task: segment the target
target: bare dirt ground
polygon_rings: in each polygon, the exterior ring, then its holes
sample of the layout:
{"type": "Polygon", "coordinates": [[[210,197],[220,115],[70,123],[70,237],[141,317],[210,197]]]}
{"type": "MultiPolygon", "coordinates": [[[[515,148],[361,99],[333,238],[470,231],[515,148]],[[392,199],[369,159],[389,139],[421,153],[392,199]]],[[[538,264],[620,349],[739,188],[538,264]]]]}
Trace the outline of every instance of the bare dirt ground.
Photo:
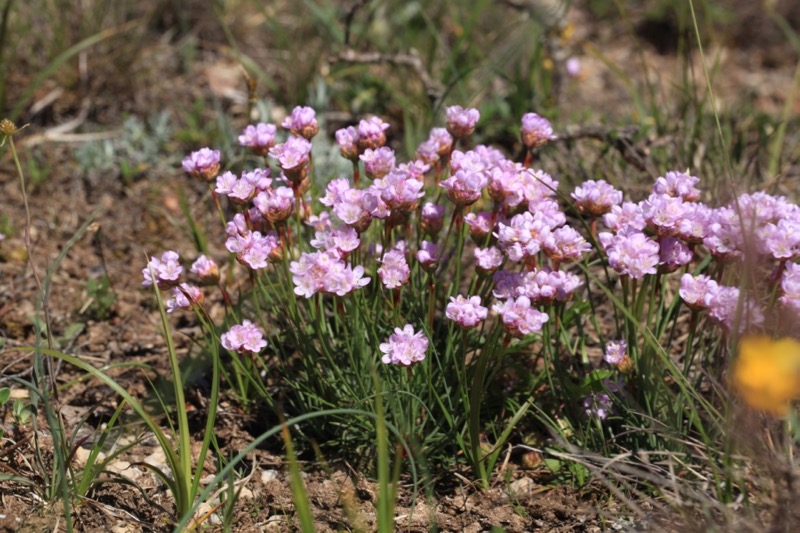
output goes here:
{"type": "MultiPolygon", "coordinates": [[[[39,149],[50,170],[31,192],[33,260],[42,276],[89,216],[94,218],[88,230],[78,238],[53,275],[47,300],[52,331],[59,347],[99,366],[128,361],[148,364],[153,371],[122,367],[109,372],[129,390],[146,399],[149,393],[148,380],[167,373],[167,355],[152,294],[139,286],[146,254],[171,249],[189,253],[195,249],[179,204],[183,193],[193,215],[208,231],[209,242],[216,258],[225,258],[220,230],[205,188],[184,175],[177,163],[190,146],[172,141],[165,150],[174,154],[169,163],[141,167],[124,179],[119,169],[86,170],[75,159],[75,141],[62,133],[43,140],[42,135],[77,117],[83,120],[75,132],[111,132],[120,127],[124,113],[145,117],[164,109],[191,108],[196,101],[218,101],[222,112],[232,117],[237,129],[243,126],[245,86],[229,48],[221,44],[218,33],[201,27],[194,36],[199,40],[197,61],[184,69],[177,48],[166,39],[155,39],[134,57],[127,75],[101,65],[73,90],[64,91],[29,120],[31,125],[15,139],[25,162],[39,149]],[[108,317],[94,318],[86,281],[106,275],[116,299],[108,317]]],[[[427,531],[435,523],[443,531],[480,532],[498,526],[509,532],[629,530],[634,524],[623,520],[624,508],[599,484],[577,491],[554,485],[542,467],[530,469],[513,459],[490,491],[477,492],[457,472],[442,482],[433,499],[413,501],[410,490],[403,491],[396,514],[403,531],[427,531]]],[[[571,46],[584,53],[581,80],[571,80],[566,94],[569,106],[611,110],[615,116],[631,116],[631,92],[608,67],[606,61],[623,66],[633,79],[640,79],[642,61],[666,92],[681,70],[668,27],[657,31],[634,19],[643,41],[635,48],[621,30],[623,23],[598,23],[579,5],[568,14],[575,31],[571,46]]],[[[731,106],[744,97],[753,111],[775,115],[781,112],[790,90],[797,55],[783,39],[775,38],[769,19],[759,12],[737,14],[752,21],[731,32],[729,41],[706,50],[726,74],[716,79],[720,106],[731,106]]],[[[0,358],[0,385],[10,386],[20,398],[27,393],[8,378],[29,376],[31,356],[8,349],[32,343],[37,286],[27,261],[23,238],[24,214],[19,184],[8,149],[0,153],[1,213],[12,229],[0,244],[0,335],[5,342],[0,358]]],[[[154,442],[135,427],[127,437],[134,446],[114,463],[116,469],[143,489],[112,483],[101,484],[75,511],[77,531],[168,531],[170,502],[161,484],[138,463],[164,464],[154,442]]],[[[309,494],[320,531],[345,531],[354,519],[366,531],[374,527],[375,484],[344,464],[305,464],[309,494]]],[[[255,451],[243,479],[234,521],[235,531],[294,531],[293,503],[281,456],[267,448],[255,451]]],[[[61,391],[58,401],[68,427],[86,416],[74,462],[80,467],[95,429],[108,420],[117,404],[113,393],[94,381],[84,379],[61,391]]],[[[46,506],[26,487],[0,481],[0,531],[39,531],[60,529],[59,509],[46,506]]],[[[0,420],[6,431],[0,442],[0,472],[36,478],[30,463],[33,439],[30,425],[16,429],[9,408],[0,420]]],[[[218,415],[218,437],[225,452],[236,453],[253,440],[258,422],[224,397],[218,415]]],[[[179,355],[188,354],[200,326],[186,313],[172,318],[179,355]]],[[[196,381],[189,392],[190,411],[202,412],[205,405],[203,380],[196,381]]],[[[45,85],[33,99],[39,103],[60,86],[58,80],[45,85]]],[[[60,384],[68,383],[79,375],[65,365],[57,376],[60,384]]],[[[787,16],[799,31],[800,11],[788,1],[787,16]]],[[[211,121],[215,111],[208,109],[201,115],[211,121]]],[[[221,312],[220,302],[210,301],[210,308],[221,312]]],[[[697,57],[693,74],[702,79],[697,57]]],[[[800,115],[799,99],[791,114],[800,115]]]]}

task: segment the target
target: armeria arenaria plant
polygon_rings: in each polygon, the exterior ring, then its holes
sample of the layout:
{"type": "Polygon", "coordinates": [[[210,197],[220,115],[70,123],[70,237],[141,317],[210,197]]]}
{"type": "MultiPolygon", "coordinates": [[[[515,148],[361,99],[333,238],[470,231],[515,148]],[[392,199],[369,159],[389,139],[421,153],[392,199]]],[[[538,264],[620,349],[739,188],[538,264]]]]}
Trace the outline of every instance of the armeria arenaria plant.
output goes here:
{"type": "MultiPolygon", "coordinates": [[[[214,262],[200,257],[190,269],[195,281],[220,287],[228,313],[219,335],[232,363],[224,375],[243,402],[264,402],[286,417],[332,408],[357,408],[374,413],[374,372],[381,379],[388,420],[416,453],[441,461],[463,454],[485,484],[503,446],[530,407],[568,442],[610,453],[644,445],[656,450],[680,447],[686,434],[707,443],[719,436],[723,396],[713,394],[724,377],[727,353],[740,333],[765,329],[765,317],[780,317],[781,328],[800,309],[794,261],[800,254],[800,209],[786,200],[761,193],[743,195],[726,206],[713,208],[700,202],[699,179],[688,172],[669,171],[655,183],[650,196],[636,203],[606,181],[587,181],[567,194],[553,176],[533,167],[534,155],[556,137],[548,120],[530,112],[522,118],[521,139],[527,151],[520,163],[493,147],[469,144],[480,118],[477,109],[447,108],[445,128],[435,128],[407,163],[386,144],[389,125],[376,116],[334,132],[342,157],[352,162],[353,174],[332,179],[318,197],[309,194],[315,170],[310,147],[321,128],[312,109],[298,106],[283,123],[283,135],[271,124],[248,125],[238,140],[264,164],[255,168],[224,168],[217,153],[207,147],[186,157],[184,169],[210,182],[217,202],[227,197],[226,248],[234,259],[223,279],[237,280],[239,301],[231,301],[214,262]],[[589,358],[590,348],[605,357],[589,358]]],[[[329,420],[300,430],[324,442],[335,441],[346,454],[363,456],[373,448],[374,417],[329,420]]],[[[203,304],[203,291],[187,283],[178,255],[168,251],[144,270],[145,282],[173,292],[169,310],[203,304]]]]}

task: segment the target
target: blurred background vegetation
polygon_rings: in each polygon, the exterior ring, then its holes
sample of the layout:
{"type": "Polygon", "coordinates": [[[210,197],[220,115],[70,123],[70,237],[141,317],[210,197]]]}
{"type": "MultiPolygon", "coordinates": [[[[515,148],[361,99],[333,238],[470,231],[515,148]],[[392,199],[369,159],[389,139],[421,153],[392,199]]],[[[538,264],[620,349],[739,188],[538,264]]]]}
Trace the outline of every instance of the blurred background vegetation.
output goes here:
{"type": "MultiPolygon", "coordinates": [[[[482,117],[479,141],[499,142],[510,150],[517,149],[517,121],[522,114],[533,109],[559,125],[638,125],[637,135],[667,136],[678,128],[700,136],[710,107],[698,55],[689,2],[662,0],[508,0],[498,1],[304,0],[299,2],[240,0],[33,0],[3,0],[0,12],[0,106],[3,115],[45,130],[79,118],[75,133],[119,127],[133,114],[145,122],[165,110],[182,149],[226,141],[226,127],[242,128],[249,106],[261,111],[261,118],[276,120],[295,104],[313,105],[335,128],[367,114],[379,114],[393,123],[393,142],[411,153],[437,119],[442,105],[455,103],[479,107],[482,117]],[[566,66],[571,58],[581,61],[580,73],[570,72],[566,66]]],[[[751,139],[736,139],[743,126],[758,135],[771,135],[767,115],[780,119],[783,108],[780,91],[759,91],[760,83],[777,89],[769,77],[758,81],[756,71],[792,70],[800,52],[800,4],[792,1],[696,0],[694,4],[708,68],[723,105],[718,108],[731,123],[730,141],[747,144],[751,139]],[[732,88],[730,78],[742,79],[742,70],[753,78],[732,88]]],[[[694,149],[684,146],[676,165],[693,166],[694,149]]],[[[788,97],[791,73],[782,89],[788,97]]],[[[785,118],[797,117],[796,105],[785,118]]]]}

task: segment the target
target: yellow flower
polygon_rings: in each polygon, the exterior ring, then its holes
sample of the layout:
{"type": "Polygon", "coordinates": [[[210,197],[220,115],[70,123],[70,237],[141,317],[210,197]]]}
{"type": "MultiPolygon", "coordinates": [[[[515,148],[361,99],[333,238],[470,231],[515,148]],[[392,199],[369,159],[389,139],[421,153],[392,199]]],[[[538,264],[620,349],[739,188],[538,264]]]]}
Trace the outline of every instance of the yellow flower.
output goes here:
{"type": "Polygon", "coordinates": [[[791,338],[773,339],[767,336],[748,336],[740,339],[737,358],[733,368],[732,379],[735,390],[750,407],[782,417],[788,413],[791,401],[800,398],[800,341],[791,338]]]}

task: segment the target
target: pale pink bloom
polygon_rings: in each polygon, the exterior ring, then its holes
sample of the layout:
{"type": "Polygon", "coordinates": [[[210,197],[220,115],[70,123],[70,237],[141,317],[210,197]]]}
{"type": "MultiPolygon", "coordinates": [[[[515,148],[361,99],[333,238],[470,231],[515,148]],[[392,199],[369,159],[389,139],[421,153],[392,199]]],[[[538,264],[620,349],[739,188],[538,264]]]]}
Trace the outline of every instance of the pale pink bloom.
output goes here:
{"type": "Polygon", "coordinates": [[[251,321],[245,319],[241,325],[233,325],[230,330],[221,336],[221,344],[225,349],[242,353],[257,353],[267,346],[267,342],[264,338],[264,331],[251,321]]]}
{"type": "Polygon", "coordinates": [[[664,272],[673,272],[691,262],[694,256],[693,252],[684,242],[672,237],[666,237],[661,239],[659,244],[660,248],[659,256],[660,258],[660,269],[664,272]]]}
{"type": "Polygon", "coordinates": [[[440,252],[438,247],[435,243],[428,241],[422,241],[419,249],[416,254],[416,258],[424,269],[429,270],[433,269],[438,264],[440,252]]]}
{"type": "Polygon", "coordinates": [[[590,244],[574,229],[568,226],[564,226],[553,230],[551,234],[546,235],[542,243],[545,254],[553,261],[560,263],[568,263],[580,260],[584,254],[589,252],[592,248],[590,244]]]}
{"type": "Polygon", "coordinates": [[[195,177],[199,177],[209,181],[213,180],[218,174],[220,167],[220,151],[207,148],[202,148],[198,151],[193,152],[182,161],[182,167],[184,171],[195,177]]]}
{"type": "Polygon", "coordinates": [[[527,113],[522,117],[521,136],[524,145],[530,149],[535,149],[540,147],[555,139],[551,123],[546,119],[534,113],[527,113]]]}
{"type": "Polygon", "coordinates": [[[454,321],[460,326],[464,328],[473,328],[488,317],[488,309],[481,305],[481,300],[480,296],[463,297],[461,294],[456,297],[450,297],[450,303],[447,305],[445,314],[447,318],[454,321]]]}
{"type": "Polygon", "coordinates": [[[165,305],[167,313],[172,313],[178,309],[189,309],[193,303],[198,305],[202,305],[204,298],[202,291],[196,286],[185,283],[182,283],[178,286],[173,288],[171,292],[172,296],[166,301],[165,305]]]}
{"type": "Polygon", "coordinates": [[[360,121],[357,128],[358,136],[358,145],[360,152],[370,149],[376,149],[386,144],[386,137],[385,130],[389,128],[389,124],[380,119],[379,117],[374,116],[360,121]]]}
{"type": "Polygon", "coordinates": [[[694,310],[701,310],[709,308],[714,297],[719,290],[719,286],[716,281],[705,275],[692,276],[691,274],[687,273],[681,277],[679,295],[687,305],[694,310]]]}
{"type": "Polygon", "coordinates": [[[381,261],[382,265],[378,270],[378,273],[384,286],[389,289],[394,289],[399,288],[409,282],[410,269],[407,263],[404,252],[395,248],[385,253],[381,261]]]}
{"type": "Polygon", "coordinates": [[[261,157],[266,156],[270,148],[274,146],[276,142],[277,129],[275,125],[266,123],[260,123],[255,125],[248,125],[238,139],[240,145],[248,148],[261,157]]]}
{"type": "Polygon", "coordinates": [[[491,233],[493,229],[493,213],[486,211],[482,211],[477,213],[471,212],[464,217],[464,222],[469,226],[469,233],[473,240],[477,242],[482,243],[485,237],[491,233]]]}
{"type": "Polygon", "coordinates": [[[603,223],[614,233],[628,233],[632,231],[641,232],[647,226],[640,205],[635,203],[626,201],[621,205],[616,205],[612,206],[611,211],[603,216],[603,223]]]}
{"type": "Polygon", "coordinates": [[[433,237],[435,237],[442,229],[444,222],[445,207],[443,205],[435,204],[429,202],[424,204],[421,213],[421,227],[424,232],[433,237]]]}
{"type": "Polygon", "coordinates": [[[622,203],[622,192],[616,189],[604,180],[587,180],[571,194],[577,208],[580,212],[592,216],[600,216],[610,212],[614,205],[618,205],[622,203]]]}
{"type": "Polygon", "coordinates": [[[606,251],[609,265],[620,274],[629,276],[635,279],[641,278],[648,274],[655,274],[660,260],[659,253],[660,249],[659,244],[640,232],[636,232],[625,235],[621,234],[614,235],[610,233],[599,233],[598,239],[606,251]]]}
{"type": "Polygon", "coordinates": [[[448,198],[457,205],[462,206],[470,205],[479,199],[481,196],[483,188],[487,185],[488,181],[487,177],[481,172],[471,172],[463,169],[458,171],[446,180],[440,183],[440,186],[445,189],[448,198]]]}
{"type": "Polygon", "coordinates": [[[530,334],[540,332],[543,326],[549,319],[548,315],[532,308],[530,299],[524,296],[521,296],[515,299],[510,298],[503,302],[494,305],[493,310],[499,314],[506,330],[511,335],[517,337],[523,337],[530,334]]]}
{"type": "Polygon", "coordinates": [[[177,285],[184,268],[179,264],[179,255],[173,251],[167,251],[162,254],[160,259],[156,257],[151,257],[148,262],[147,266],[142,270],[143,278],[142,287],[148,287],[153,285],[153,279],[151,275],[151,269],[156,278],[155,282],[158,288],[162,290],[168,289],[177,285]]]}
{"type": "Polygon", "coordinates": [[[424,360],[428,348],[429,342],[423,331],[415,333],[412,324],[407,324],[403,329],[395,328],[394,333],[388,338],[386,342],[380,344],[379,348],[384,354],[381,361],[386,364],[394,364],[402,366],[409,367],[424,360]]]}
{"type": "Polygon", "coordinates": [[[358,160],[359,154],[358,144],[359,136],[357,130],[352,126],[340,129],[335,132],[335,137],[339,146],[341,156],[354,162],[358,160]]]}
{"type": "Polygon", "coordinates": [[[218,265],[211,259],[204,255],[200,255],[190,268],[190,272],[194,274],[200,279],[201,283],[210,284],[216,284],[219,280],[220,275],[218,265]]]}
{"type": "Polygon", "coordinates": [[[467,136],[474,132],[475,127],[480,117],[479,110],[472,108],[463,108],[457,105],[446,108],[447,122],[447,131],[455,138],[462,138],[467,136]]]}
{"type": "Polygon", "coordinates": [[[388,147],[384,146],[376,149],[367,148],[359,158],[364,163],[365,173],[369,178],[374,180],[382,178],[388,174],[395,166],[395,155],[393,150],[388,147]]]}
{"type": "Polygon", "coordinates": [[[319,125],[317,120],[315,111],[311,108],[306,106],[296,106],[291,113],[281,124],[283,128],[290,130],[293,134],[310,140],[319,132],[319,125]]]}
{"type": "Polygon", "coordinates": [[[476,248],[474,253],[477,269],[483,273],[486,274],[494,272],[503,263],[503,254],[497,247],[489,247],[484,249],[480,248],[476,248]]]}
{"type": "Polygon", "coordinates": [[[627,343],[623,340],[614,340],[607,343],[604,355],[604,360],[608,363],[615,366],[624,360],[627,354],[627,343]]]}
{"type": "Polygon", "coordinates": [[[699,182],[699,178],[689,175],[688,172],[668,171],[664,177],[658,177],[653,188],[655,194],[681,198],[685,201],[690,202],[695,202],[699,200],[700,196],[700,191],[694,186],[699,182]]]}

